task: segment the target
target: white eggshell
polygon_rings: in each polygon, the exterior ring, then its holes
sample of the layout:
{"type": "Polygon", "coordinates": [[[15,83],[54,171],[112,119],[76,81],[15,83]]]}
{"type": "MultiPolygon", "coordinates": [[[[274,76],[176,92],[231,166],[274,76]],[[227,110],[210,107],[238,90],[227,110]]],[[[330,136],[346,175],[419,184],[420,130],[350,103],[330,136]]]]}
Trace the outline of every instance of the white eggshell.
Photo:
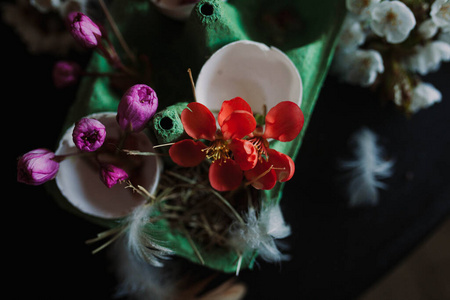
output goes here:
{"type": "Polygon", "coordinates": [[[277,48],[269,47],[264,44],[252,41],[243,40],[228,44],[218,50],[206,61],[199,74],[196,84],[196,95],[197,101],[205,105],[212,111],[219,112],[223,101],[237,97],[241,97],[249,103],[254,113],[263,113],[263,105],[265,104],[268,111],[281,101],[292,101],[300,106],[302,98],[302,82],[299,72],[289,57],[277,48]]]}
{"type": "MultiPolygon", "coordinates": [[[[133,193],[131,189],[126,189],[124,183],[115,185],[111,188],[107,188],[100,179],[99,168],[90,160],[85,160],[81,154],[68,157],[61,162],[59,170],[56,177],[56,183],[63,196],[75,207],[84,213],[92,216],[109,219],[120,218],[125,216],[132,212],[133,208],[143,203],[145,199],[137,193],[133,193]]],[[[139,176],[136,180],[132,178],[132,182],[137,182],[151,193],[155,191],[158,183],[162,166],[160,159],[156,156],[142,156],[142,167],[139,176]]],[[[118,139],[120,135],[120,128],[116,121],[116,113],[96,113],[86,117],[97,119],[105,125],[107,134],[107,139],[118,139]]],[[[72,126],[64,134],[56,151],[56,155],[65,155],[79,152],[72,139],[72,133],[74,126],[72,126]]],[[[142,132],[133,134],[136,139],[137,146],[139,151],[153,151],[153,146],[147,136],[142,132]]]]}

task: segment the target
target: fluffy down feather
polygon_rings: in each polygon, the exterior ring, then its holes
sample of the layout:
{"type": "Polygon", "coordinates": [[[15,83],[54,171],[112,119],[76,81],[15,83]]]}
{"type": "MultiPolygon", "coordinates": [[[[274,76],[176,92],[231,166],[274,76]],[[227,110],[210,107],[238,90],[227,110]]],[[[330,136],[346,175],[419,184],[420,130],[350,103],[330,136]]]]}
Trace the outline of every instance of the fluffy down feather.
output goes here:
{"type": "Polygon", "coordinates": [[[350,206],[369,205],[374,205],[378,204],[379,199],[378,188],[387,188],[386,184],[380,181],[391,176],[393,172],[394,160],[383,160],[383,150],[381,146],[377,144],[377,135],[372,131],[367,128],[362,128],[352,135],[351,140],[353,147],[353,153],[354,157],[352,160],[340,161],[340,165],[341,169],[349,172],[349,180],[347,188],[350,206]]]}
{"type": "Polygon", "coordinates": [[[114,264],[114,268],[117,278],[119,284],[115,296],[119,298],[127,296],[131,299],[142,300],[151,298],[153,300],[165,300],[170,298],[176,290],[172,273],[165,268],[155,267],[143,261],[130,251],[128,243],[125,237],[116,241],[109,254],[114,264]]]}
{"type": "Polygon", "coordinates": [[[167,256],[173,254],[172,250],[162,246],[154,237],[159,233],[156,227],[148,221],[149,217],[154,206],[150,205],[144,205],[137,208],[129,218],[129,226],[125,238],[126,245],[129,251],[138,258],[143,260],[156,267],[162,267],[161,259],[167,259],[167,256]]]}
{"type": "Polygon", "coordinates": [[[253,207],[250,208],[248,213],[245,218],[245,224],[235,223],[231,228],[230,237],[230,245],[242,253],[243,252],[251,250],[256,250],[263,259],[269,262],[277,262],[288,259],[289,257],[281,253],[277,246],[275,239],[281,239],[290,235],[291,231],[290,227],[285,222],[279,205],[275,205],[264,208],[258,215],[253,207]]]}

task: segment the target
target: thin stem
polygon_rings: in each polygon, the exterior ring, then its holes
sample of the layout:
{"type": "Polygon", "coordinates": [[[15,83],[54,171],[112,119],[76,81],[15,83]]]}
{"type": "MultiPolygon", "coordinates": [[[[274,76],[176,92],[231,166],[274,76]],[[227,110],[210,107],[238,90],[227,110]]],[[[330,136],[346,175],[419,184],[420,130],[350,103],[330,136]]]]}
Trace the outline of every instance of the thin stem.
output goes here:
{"type": "MultiPolygon", "coordinates": [[[[271,165],[268,169],[259,175],[255,178],[254,178],[250,181],[246,183],[245,182],[245,186],[251,185],[252,184],[266,175],[273,169],[273,165],[271,165]]],[[[279,169],[278,167],[277,169],[279,169]]]]}
{"type": "Polygon", "coordinates": [[[245,224],[245,223],[242,218],[232,206],[225,198],[212,188],[208,188],[209,190],[210,191],[229,209],[238,221],[240,223],[243,225],[245,224]]]}
{"type": "Polygon", "coordinates": [[[121,235],[126,231],[122,230],[108,241],[99,247],[97,248],[92,251],[92,254],[95,254],[102,250],[111,244],[121,236],[121,235]]]}
{"type": "Polygon", "coordinates": [[[243,257],[242,254],[238,253],[239,257],[238,262],[237,260],[236,276],[238,276],[240,272],[242,261],[243,257]]]}
{"type": "Polygon", "coordinates": [[[170,143],[161,144],[153,146],[153,148],[157,148],[166,146],[170,146],[176,143],[172,142],[170,143]]]}
{"type": "Polygon", "coordinates": [[[145,188],[140,185],[136,185],[138,186],[136,187],[132,184],[130,180],[127,181],[127,186],[124,188],[128,188],[132,189],[133,192],[136,192],[143,197],[146,198],[147,203],[143,205],[154,205],[152,204],[156,201],[156,197],[148,192],[145,188]]]}
{"type": "Polygon", "coordinates": [[[166,154],[153,152],[142,152],[138,150],[132,150],[122,149],[121,151],[127,154],[127,155],[134,156],[166,156],[166,154]]]}
{"type": "Polygon", "coordinates": [[[130,122],[129,125],[130,129],[125,131],[121,136],[118,144],[116,148],[116,154],[117,154],[121,151],[122,151],[124,145],[126,140],[131,132],[132,128],[131,129],[132,125],[130,122]]]}
{"type": "Polygon", "coordinates": [[[154,196],[148,192],[145,188],[140,185],[139,186],[138,184],[137,189],[140,191],[144,194],[149,198],[153,200],[157,199],[154,197],[156,196],[154,196]]]}
{"type": "Polygon", "coordinates": [[[127,226],[122,225],[103,232],[99,233],[96,238],[94,238],[90,239],[84,242],[87,244],[92,244],[96,242],[98,242],[108,237],[112,236],[112,238],[103,244],[92,251],[92,254],[95,254],[102,250],[111,244],[119,238],[124,233],[125,233],[127,226]]]}
{"type": "Polygon", "coordinates": [[[85,72],[81,73],[82,76],[86,76],[101,77],[121,77],[125,75],[125,73],[107,72],[85,72]]]}
{"type": "Polygon", "coordinates": [[[194,251],[194,252],[202,265],[206,264],[198,249],[192,239],[192,238],[189,233],[186,229],[181,223],[181,229],[186,236],[186,239],[187,237],[189,243],[194,251]]]}
{"type": "Polygon", "coordinates": [[[118,226],[116,227],[102,232],[97,234],[97,237],[90,239],[85,241],[86,244],[91,244],[99,241],[105,238],[115,234],[119,232],[124,229],[120,226],[118,226]]]}
{"type": "Polygon", "coordinates": [[[111,15],[106,5],[103,0],[99,0],[99,2],[111,27],[119,42],[123,48],[127,55],[132,61],[134,63],[136,62],[136,58],[128,46],[128,45],[124,39],[117,25],[111,15]]]}
{"type": "Polygon", "coordinates": [[[184,181],[190,184],[194,184],[197,182],[194,180],[192,180],[186,177],[176,173],[168,170],[167,172],[166,170],[166,173],[174,177],[184,181]]]}
{"type": "Polygon", "coordinates": [[[76,156],[82,156],[95,155],[95,153],[93,152],[74,152],[76,153],[71,153],[59,155],[57,155],[52,159],[58,163],[69,157],[76,156]]]}
{"type": "Polygon", "coordinates": [[[189,74],[189,76],[191,84],[193,94],[194,98],[194,101],[197,102],[195,87],[194,81],[193,79],[192,72],[190,68],[189,67],[187,71],[189,74]]]}

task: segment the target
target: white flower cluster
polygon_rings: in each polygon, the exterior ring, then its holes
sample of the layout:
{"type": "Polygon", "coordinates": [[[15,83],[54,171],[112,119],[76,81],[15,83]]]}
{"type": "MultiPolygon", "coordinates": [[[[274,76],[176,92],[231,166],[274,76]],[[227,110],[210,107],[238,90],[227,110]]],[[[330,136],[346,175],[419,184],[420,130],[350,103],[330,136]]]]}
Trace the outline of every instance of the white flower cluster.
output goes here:
{"type": "Polygon", "coordinates": [[[34,54],[49,53],[58,55],[66,55],[71,50],[76,48],[75,43],[73,38],[65,26],[65,20],[68,14],[73,11],[87,12],[90,6],[92,6],[91,0],[18,0],[14,1],[9,1],[1,4],[0,16],[2,21],[13,28],[25,44],[29,52],[34,54]]]}
{"type": "Polygon", "coordinates": [[[76,11],[85,12],[87,7],[88,0],[30,0],[30,4],[40,11],[42,13],[46,13],[52,11],[58,11],[64,18],[70,11],[76,11]]]}
{"type": "Polygon", "coordinates": [[[442,62],[450,60],[450,0],[418,1],[398,0],[345,0],[348,13],[343,25],[341,35],[332,66],[331,72],[347,83],[364,87],[374,86],[393,89],[390,91],[384,91],[382,95],[391,95],[391,100],[409,113],[413,113],[432,104],[441,100],[441,93],[430,84],[421,82],[417,74],[425,75],[430,72],[438,70],[442,62]],[[384,82],[382,81],[395,81],[399,82],[384,82]],[[399,94],[398,89],[403,90],[399,94]]]}

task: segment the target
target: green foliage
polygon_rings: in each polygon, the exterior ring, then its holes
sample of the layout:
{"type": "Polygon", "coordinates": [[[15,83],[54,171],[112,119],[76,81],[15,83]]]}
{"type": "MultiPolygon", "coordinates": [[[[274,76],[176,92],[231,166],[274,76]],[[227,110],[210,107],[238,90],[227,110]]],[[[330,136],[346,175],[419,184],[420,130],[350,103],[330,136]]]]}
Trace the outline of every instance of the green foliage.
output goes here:
{"type": "MultiPolygon", "coordinates": [[[[186,22],[172,20],[160,14],[148,0],[115,0],[111,11],[125,39],[131,48],[137,55],[146,55],[151,65],[151,76],[148,82],[139,82],[151,85],[159,97],[159,109],[181,102],[193,101],[192,90],[186,69],[191,68],[195,78],[205,62],[214,51],[231,42],[244,39],[252,40],[274,46],[285,52],[291,59],[300,73],[303,84],[303,98],[301,107],[305,116],[305,126],[301,133],[294,141],[287,143],[275,142],[272,147],[294,158],[298,152],[322,84],[331,61],[342,21],[345,15],[345,5],[343,0],[300,1],[232,0],[225,2],[218,0],[203,0],[199,2],[186,22]],[[204,5],[210,10],[205,15],[204,5]]],[[[77,99],[69,113],[64,130],[81,117],[98,111],[115,111],[123,91],[118,88],[111,87],[110,80],[104,77],[84,78],[79,91],[77,99]]],[[[181,232],[176,233],[168,231],[166,242],[175,253],[197,263],[201,262],[195,252],[199,251],[206,266],[226,272],[235,272],[240,258],[235,252],[224,249],[213,251],[202,248],[200,244],[192,248],[191,241],[181,232]]],[[[103,58],[95,53],[89,67],[91,71],[112,71],[103,58]]],[[[283,185],[279,185],[264,194],[269,201],[280,201],[283,185]]],[[[244,253],[241,263],[243,268],[251,267],[255,258],[255,253],[244,253]]],[[[70,210],[76,209],[66,204],[61,205],[70,210]]],[[[106,223],[101,220],[96,220],[97,223],[106,223]]],[[[119,55],[123,54],[118,46],[119,55]]],[[[62,202],[60,194],[57,198],[62,202]]]]}

